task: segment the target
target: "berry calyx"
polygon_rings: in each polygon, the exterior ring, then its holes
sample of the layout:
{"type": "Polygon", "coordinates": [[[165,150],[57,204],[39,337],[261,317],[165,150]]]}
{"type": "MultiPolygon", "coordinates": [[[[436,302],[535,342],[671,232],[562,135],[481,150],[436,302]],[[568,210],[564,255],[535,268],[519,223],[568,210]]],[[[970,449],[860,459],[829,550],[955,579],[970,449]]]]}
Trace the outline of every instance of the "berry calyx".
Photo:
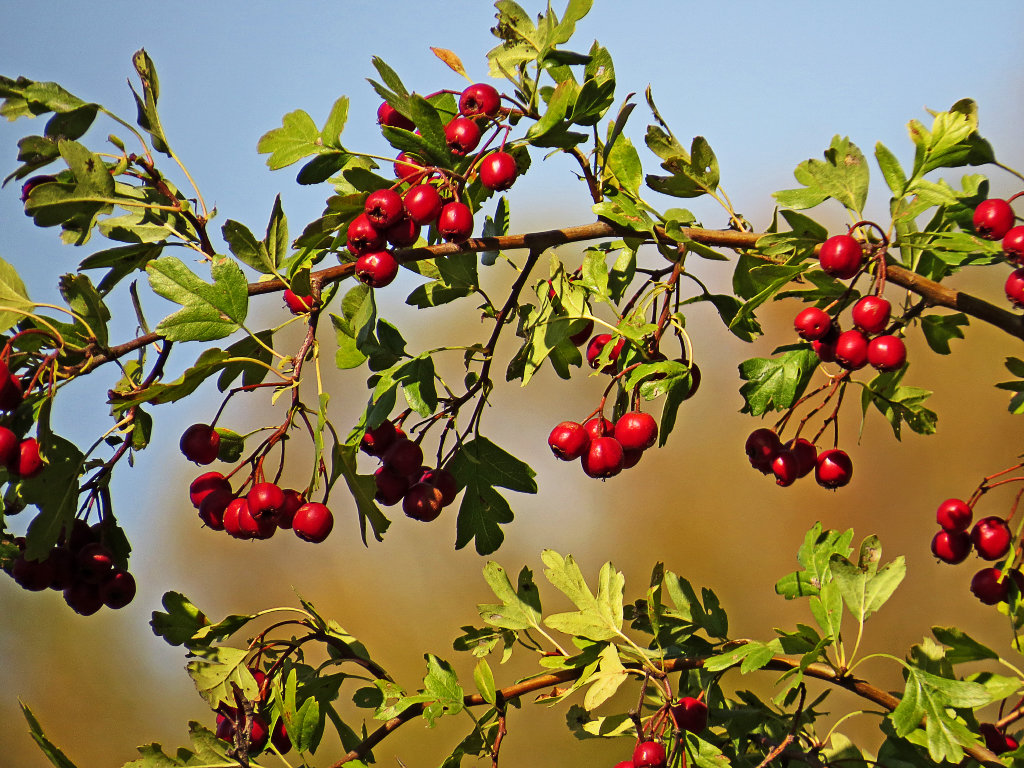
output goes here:
{"type": "Polygon", "coordinates": [[[470,116],[475,115],[484,115],[490,117],[496,116],[500,109],[500,93],[492,86],[485,83],[477,83],[466,88],[459,97],[459,110],[462,115],[470,116]]]}
{"type": "Polygon", "coordinates": [[[396,278],[399,268],[399,264],[389,251],[380,250],[361,254],[355,264],[355,275],[358,280],[367,285],[374,288],[381,288],[390,284],[396,278]]]}
{"type": "Polygon", "coordinates": [[[592,440],[587,450],[581,457],[584,471],[590,477],[606,479],[615,476],[621,472],[624,462],[624,453],[621,444],[613,437],[600,437],[592,440]]]}
{"type": "Polygon", "coordinates": [[[847,485],[852,478],[853,468],[852,461],[846,453],[839,449],[830,449],[823,452],[818,456],[815,473],[815,478],[819,485],[825,488],[834,489],[847,485]]]}
{"type": "Polygon", "coordinates": [[[980,238],[991,240],[1001,240],[1014,224],[1014,211],[1007,200],[999,199],[987,199],[979,204],[975,209],[972,219],[974,229],[980,238]]]}
{"type": "Polygon", "coordinates": [[[427,184],[419,184],[409,188],[403,198],[404,208],[409,218],[418,225],[427,225],[437,220],[443,206],[443,202],[439,193],[434,186],[427,184]]]}
{"type": "Polygon", "coordinates": [[[299,315],[307,313],[313,309],[315,302],[311,295],[300,296],[296,294],[290,289],[284,290],[284,301],[290,312],[295,315],[299,315]]]}
{"type": "Polygon", "coordinates": [[[382,102],[377,111],[377,120],[380,125],[403,129],[409,131],[415,130],[415,125],[411,120],[400,113],[393,107],[386,102],[382,102]]]}
{"type": "Polygon", "coordinates": [[[1024,264],[1024,226],[1017,226],[1010,229],[1002,239],[1003,255],[1009,260],[1018,264],[1024,264]]]}
{"type": "Polygon", "coordinates": [[[486,188],[496,191],[502,191],[511,187],[517,176],[517,166],[513,156],[503,151],[489,153],[480,163],[479,169],[480,181],[486,188]]]}
{"type": "Polygon", "coordinates": [[[548,439],[548,444],[556,458],[565,461],[572,461],[580,458],[589,447],[591,437],[584,426],[576,422],[566,421],[557,425],[551,432],[548,439]]]}
{"type": "Polygon", "coordinates": [[[847,235],[836,235],[827,239],[822,245],[819,252],[819,262],[823,271],[832,276],[841,279],[848,279],[854,277],[860,269],[863,259],[863,251],[859,242],[851,236],[847,235]]]}
{"type": "Polygon", "coordinates": [[[979,520],[974,526],[971,531],[970,537],[976,552],[982,559],[992,561],[997,560],[1006,555],[1010,548],[1012,537],[1009,527],[1003,517],[991,516],[979,520]]]}
{"type": "Polygon", "coordinates": [[[708,708],[705,702],[697,698],[686,696],[670,706],[669,712],[677,729],[698,734],[707,727],[708,708]]]}
{"type": "Polygon", "coordinates": [[[446,241],[453,242],[461,242],[469,238],[473,229],[473,215],[468,205],[458,201],[448,202],[443,206],[437,220],[437,230],[446,241]]]}
{"type": "Polygon", "coordinates": [[[633,753],[632,762],[636,768],[664,768],[667,762],[667,756],[664,745],[656,741],[642,741],[636,745],[633,753]]]}
{"type": "Polygon", "coordinates": [[[372,224],[379,229],[385,229],[397,223],[404,215],[404,207],[401,195],[393,189],[387,188],[376,190],[368,195],[364,205],[364,213],[372,224]]]}
{"type": "Polygon", "coordinates": [[[891,303],[881,296],[867,295],[858,300],[852,311],[852,318],[854,325],[867,334],[871,335],[881,333],[888,325],[891,314],[891,303]]]}
{"type": "Polygon", "coordinates": [[[319,543],[325,540],[333,529],[334,522],[332,513],[326,505],[316,502],[307,502],[298,508],[291,523],[295,534],[302,540],[314,543],[319,543]]]}
{"type": "Polygon", "coordinates": [[[938,523],[944,530],[952,532],[966,531],[972,521],[973,513],[972,509],[965,501],[955,498],[950,498],[941,503],[937,509],[936,518],[938,523]]]}
{"type": "Polygon", "coordinates": [[[843,367],[849,370],[856,370],[865,366],[868,361],[868,340],[860,330],[851,329],[840,334],[836,340],[835,349],[835,360],[843,367]]]}
{"type": "Polygon", "coordinates": [[[814,307],[808,307],[797,314],[794,320],[794,326],[798,336],[806,340],[813,341],[823,338],[832,329],[832,318],[820,308],[814,307]]]}
{"type": "Polygon", "coordinates": [[[189,460],[201,465],[207,465],[217,459],[221,437],[211,425],[201,424],[194,424],[187,428],[180,439],[179,447],[183,455],[189,460]]]}
{"type": "Polygon", "coordinates": [[[971,552],[971,542],[969,534],[965,531],[958,531],[952,532],[940,529],[933,538],[931,544],[931,552],[938,559],[949,564],[957,564],[964,561],[971,552]]]}
{"type": "Polygon", "coordinates": [[[467,155],[475,149],[479,144],[482,134],[479,126],[475,120],[464,116],[454,117],[445,127],[444,132],[447,145],[452,153],[459,156],[467,155]]]}
{"type": "Polygon", "coordinates": [[[650,414],[637,411],[624,413],[615,424],[614,435],[625,451],[642,451],[654,445],[657,440],[658,431],[657,422],[650,414]]]}
{"type": "Polygon", "coordinates": [[[904,342],[900,337],[893,335],[883,335],[873,339],[868,343],[867,358],[870,365],[881,372],[885,372],[897,370],[903,366],[907,357],[907,352],[904,342]]]}

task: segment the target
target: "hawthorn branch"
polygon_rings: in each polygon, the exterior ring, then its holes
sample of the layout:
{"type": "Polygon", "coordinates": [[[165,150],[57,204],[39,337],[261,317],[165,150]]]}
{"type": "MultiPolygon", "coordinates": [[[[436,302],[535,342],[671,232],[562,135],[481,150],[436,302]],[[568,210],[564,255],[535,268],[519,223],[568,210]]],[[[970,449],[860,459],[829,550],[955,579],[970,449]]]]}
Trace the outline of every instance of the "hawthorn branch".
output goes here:
{"type": "MultiPolygon", "coordinates": [[[[865,680],[845,673],[841,674],[823,663],[812,663],[802,670],[804,675],[836,686],[878,705],[890,713],[901,703],[899,698],[874,686],[865,680]]],[[[373,731],[365,740],[330,767],[338,768],[353,760],[361,760],[378,744],[405,723],[421,715],[430,702],[411,706],[373,731]]],[[[584,670],[579,667],[540,675],[499,690],[496,695],[500,701],[510,701],[527,694],[557,687],[577,680],[584,670]]],[[[664,673],[701,668],[708,657],[683,657],[665,660],[659,664],[664,673]]],[[[987,768],[1005,768],[996,755],[983,746],[971,745],[964,748],[966,753],[987,768]]],[[[799,661],[776,655],[762,669],[768,671],[787,672],[801,667],[799,661]]],[[[468,694],[463,697],[464,707],[481,706],[489,703],[479,694],[468,694]]],[[[642,672],[644,667],[637,663],[629,663],[624,665],[627,670],[642,672]]]]}

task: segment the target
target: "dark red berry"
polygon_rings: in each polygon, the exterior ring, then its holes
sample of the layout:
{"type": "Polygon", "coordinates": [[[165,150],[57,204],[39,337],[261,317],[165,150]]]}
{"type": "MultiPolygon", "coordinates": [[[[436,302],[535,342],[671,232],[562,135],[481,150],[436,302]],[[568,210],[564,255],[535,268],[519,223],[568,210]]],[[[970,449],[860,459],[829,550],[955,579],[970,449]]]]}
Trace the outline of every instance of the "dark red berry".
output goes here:
{"type": "Polygon", "coordinates": [[[385,246],[385,238],[383,232],[371,222],[368,216],[364,213],[357,215],[349,225],[347,232],[347,244],[350,251],[357,256],[368,252],[379,251],[385,246]]]}
{"type": "Polygon", "coordinates": [[[614,436],[625,450],[633,451],[637,450],[642,451],[654,445],[657,440],[658,428],[655,419],[648,413],[634,411],[623,414],[615,424],[614,431],[614,436]]]}
{"type": "Polygon", "coordinates": [[[286,489],[283,491],[285,498],[284,504],[279,510],[276,519],[279,528],[288,529],[292,528],[294,517],[297,511],[305,502],[304,496],[299,492],[293,489],[286,489]]]}
{"type": "Polygon", "coordinates": [[[384,466],[389,468],[394,474],[409,476],[419,471],[423,461],[423,451],[417,443],[403,437],[396,440],[393,444],[385,453],[382,458],[384,466]]]}
{"type": "Polygon", "coordinates": [[[8,365],[4,362],[0,360],[0,411],[9,412],[13,411],[19,407],[23,401],[24,396],[20,377],[16,374],[10,371],[8,365]]]}
{"type": "Polygon", "coordinates": [[[975,209],[973,216],[973,228],[980,238],[991,240],[1001,240],[1014,224],[1014,213],[1012,208],[1006,200],[1000,199],[987,199],[979,204],[975,209]]]}
{"type": "Polygon", "coordinates": [[[229,486],[227,489],[220,488],[204,496],[198,507],[198,515],[204,524],[216,531],[224,530],[224,515],[228,506],[234,498],[229,486]]]}
{"type": "Polygon", "coordinates": [[[773,430],[766,428],[759,428],[749,435],[745,444],[745,452],[752,466],[765,474],[772,470],[771,466],[775,457],[782,449],[781,440],[773,430]]]}
{"type": "Polygon", "coordinates": [[[583,425],[570,421],[566,421],[557,425],[551,432],[548,439],[548,444],[555,456],[559,459],[565,461],[572,461],[580,458],[589,447],[590,435],[583,425]]]}
{"type": "Polygon", "coordinates": [[[133,601],[136,593],[136,583],[134,578],[129,572],[115,567],[102,583],[99,591],[101,599],[106,606],[115,609],[123,608],[133,601]]]}
{"type": "Polygon", "coordinates": [[[847,485],[852,478],[853,468],[852,461],[846,453],[839,449],[830,449],[823,452],[818,456],[815,474],[817,483],[825,488],[834,489],[847,485]]]}
{"type": "Polygon", "coordinates": [[[189,460],[201,465],[207,465],[217,459],[220,442],[220,436],[212,426],[205,424],[194,424],[186,429],[180,440],[179,447],[183,455],[189,460]]]}
{"type": "Polygon", "coordinates": [[[827,363],[836,361],[836,344],[840,333],[834,323],[833,326],[825,336],[820,339],[812,341],[812,348],[820,360],[827,363]]]}
{"type": "Polygon", "coordinates": [[[799,462],[795,455],[790,451],[786,449],[782,449],[775,457],[772,461],[771,468],[776,480],[777,485],[784,487],[792,485],[799,476],[799,462]]]}
{"type": "Polygon", "coordinates": [[[239,529],[245,538],[263,540],[271,538],[276,531],[277,526],[273,515],[266,515],[259,517],[254,516],[247,500],[245,504],[239,507],[238,516],[239,529]]]}
{"type": "Polygon", "coordinates": [[[900,337],[893,335],[885,335],[874,338],[868,343],[867,358],[870,365],[881,372],[885,372],[897,370],[903,366],[907,357],[907,352],[904,342],[900,337]]]}
{"type": "Polygon", "coordinates": [[[999,730],[995,724],[991,723],[981,723],[978,730],[984,739],[986,748],[998,755],[1017,749],[1019,745],[1017,741],[1012,737],[999,730]]]}
{"type": "Polygon", "coordinates": [[[687,696],[670,706],[669,712],[677,729],[693,733],[700,733],[707,727],[708,708],[705,702],[699,699],[687,696]]]}
{"type": "Polygon", "coordinates": [[[363,436],[360,443],[360,449],[371,456],[380,456],[390,447],[398,435],[398,431],[393,423],[389,421],[384,421],[377,427],[366,431],[363,436]]]}
{"type": "Polygon", "coordinates": [[[438,517],[443,506],[443,495],[439,488],[427,483],[419,482],[410,487],[403,499],[402,505],[404,513],[410,518],[424,522],[430,522],[438,517]]]}
{"type": "Polygon", "coordinates": [[[395,247],[402,248],[412,246],[419,239],[420,233],[420,227],[411,219],[406,217],[389,227],[385,232],[385,237],[388,243],[395,247]]]}
{"type": "Polygon", "coordinates": [[[57,181],[57,177],[53,175],[39,175],[31,177],[23,184],[20,198],[22,202],[27,202],[32,190],[36,187],[42,184],[57,181]]]}
{"type": "Polygon", "coordinates": [[[484,115],[490,117],[496,116],[500,109],[500,94],[493,86],[483,83],[477,83],[466,88],[462,93],[459,100],[459,110],[461,114],[469,116],[476,115],[484,115]]]}
{"type": "Polygon", "coordinates": [[[972,521],[973,513],[972,508],[963,500],[951,497],[940,504],[937,510],[936,517],[938,523],[944,530],[952,532],[966,531],[972,521]]]}
{"type": "Polygon", "coordinates": [[[20,441],[17,435],[8,428],[0,426],[0,465],[5,467],[12,471],[16,472],[20,448],[20,441]]]}
{"type": "Polygon", "coordinates": [[[488,189],[498,191],[506,190],[512,186],[517,176],[517,167],[514,157],[508,153],[501,151],[489,153],[481,160],[479,168],[480,182],[488,189]]]}
{"type": "Polygon", "coordinates": [[[950,532],[945,530],[940,530],[933,538],[931,544],[931,550],[934,556],[940,560],[949,564],[957,564],[965,560],[971,551],[971,542],[969,534],[965,531],[950,532]]]}
{"type": "Polygon", "coordinates": [[[446,241],[453,242],[461,242],[469,238],[473,229],[473,217],[470,209],[465,203],[454,201],[444,205],[438,217],[437,230],[446,241]]]}
{"type": "Polygon", "coordinates": [[[396,259],[387,251],[381,250],[364,253],[356,260],[355,273],[357,279],[373,288],[381,288],[390,284],[396,277],[399,269],[399,265],[396,259]]]}
{"type": "Polygon", "coordinates": [[[288,736],[283,719],[278,719],[270,739],[272,745],[282,755],[286,754],[291,750],[292,746],[291,740],[288,736]]]}
{"type": "Polygon", "coordinates": [[[319,543],[325,540],[333,528],[333,516],[328,507],[321,503],[313,502],[307,502],[296,511],[292,523],[296,535],[302,540],[314,543],[319,543]]]}
{"type": "Polygon", "coordinates": [[[997,560],[1006,555],[1010,548],[1012,537],[1009,527],[1003,518],[996,516],[991,516],[979,520],[972,529],[970,536],[976,552],[982,559],[992,561],[997,560]]]}
{"type": "Polygon", "coordinates": [[[377,120],[380,125],[400,128],[409,131],[413,131],[415,127],[414,123],[408,118],[401,114],[396,109],[386,102],[382,102],[377,111],[377,120]]]}
{"type": "Polygon", "coordinates": [[[592,440],[587,450],[581,457],[584,471],[588,476],[596,478],[607,478],[615,476],[621,472],[624,462],[624,454],[621,444],[613,437],[601,437],[592,440]]]}
{"type": "Polygon", "coordinates": [[[797,314],[794,320],[794,326],[798,335],[805,340],[814,341],[822,338],[832,329],[832,319],[826,312],[816,307],[808,307],[797,314]]]}
{"type": "Polygon", "coordinates": [[[445,127],[444,131],[447,145],[453,154],[463,156],[473,151],[479,144],[482,135],[480,127],[475,120],[460,115],[451,120],[445,127]]]}
{"type": "Polygon", "coordinates": [[[76,574],[79,579],[94,584],[98,584],[104,580],[113,567],[113,555],[107,547],[97,542],[93,542],[83,547],[77,554],[75,566],[76,574]]]}
{"type": "Polygon", "coordinates": [[[19,556],[14,562],[11,569],[11,574],[15,582],[25,590],[38,592],[47,589],[53,583],[55,575],[54,565],[50,562],[48,558],[40,561],[28,560],[23,556],[19,556]]]}
{"type": "Polygon", "coordinates": [[[386,188],[377,190],[369,194],[364,205],[364,213],[373,225],[379,229],[385,229],[397,223],[404,215],[404,209],[402,197],[398,192],[393,189],[386,188]]]}
{"type": "Polygon", "coordinates": [[[623,450],[623,464],[622,469],[625,470],[632,468],[638,464],[643,455],[644,451],[638,450],[623,450]]]}
{"type": "Polygon", "coordinates": [[[801,478],[807,475],[815,469],[817,460],[817,450],[814,444],[804,438],[798,438],[787,445],[789,449],[797,461],[797,477],[801,478]]]}
{"type": "Polygon", "coordinates": [[[457,482],[451,472],[444,468],[437,469],[428,469],[420,476],[420,482],[429,484],[437,488],[442,493],[442,507],[448,507],[455,499],[459,490],[457,482]]]}
{"type": "Polygon", "coordinates": [[[664,768],[667,763],[667,756],[664,745],[656,741],[642,741],[636,745],[633,753],[632,762],[636,768],[664,768]]]}
{"type": "Polygon", "coordinates": [[[190,485],[189,490],[189,495],[190,501],[194,507],[198,508],[205,497],[211,493],[218,490],[225,490],[230,493],[231,489],[230,483],[221,473],[212,471],[203,474],[194,479],[190,485]]]}
{"type": "Polygon", "coordinates": [[[839,334],[835,347],[835,360],[843,367],[849,370],[856,370],[865,366],[868,361],[868,340],[860,330],[852,329],[839,334]]]}
{"type": "Polygon", "coordinates": [[[889,322],[891,314],[891,303],[881,296],[867,295],[858,300],[852,311],[852,319],[855,325],[865,333],[871,335],[880,333],[885,329],[889,322]]]}
{"type": "Polygon", "coordinates": [[[94,615],[103,605],[99,585],[82,581],[77,581],[63,591],[63,597],[68,606],[77,613],[84,616],[94,615]]]}
{"type": "Polygon", "coordinates": [[[405,194],[403,200],[404,207],[409,218],[418,225],[427,225],[436,221],[442,210],[443,202],[439,193],[434,186],[427,184],[419,184],[409,188],[405,194]]]}
{"type": "Polygon", "coordinates": [[[1002,241],[1003,253],[1006,258],[1018,264],[1024,264],[1024,226],[1017,226],[1012,228],[1007,232],[1002,241]]]}
{"type": "Polygon", "coordinates": [[[402,474],[397,474],[384,465],[375,471],[374,475],[376,487],[375,500],[386,506],[392,506],[402,500],[410,485],[409,476],[402,474]]]}
{"type": "Polygon", "coordinates": [[[989,567],[980,570],[971,578],[970,591],[983,603],[987,605],[993,605],[999,602],[1006,601],[1009,595],[1010,579],[1001,579],[1001,571],[995,568],[989,567]]]}
{"type": "Polygon", "coordinates": [[[584,326],[576,333],[569,336],[569,341],[574,345],[578,347],[587,342],[593,332],[594,326],[594,320],[587,320],[584,326]]]}
{"type": "Polygon", "coordinates": [[[819,260],[821,267],[827,274],[840,279],[848,279],[854,277],[860,269],[863,258],[863,252],[860,243],[850,235],[838,235],[828,238],[822,245],[819,252],[819,260]]]}

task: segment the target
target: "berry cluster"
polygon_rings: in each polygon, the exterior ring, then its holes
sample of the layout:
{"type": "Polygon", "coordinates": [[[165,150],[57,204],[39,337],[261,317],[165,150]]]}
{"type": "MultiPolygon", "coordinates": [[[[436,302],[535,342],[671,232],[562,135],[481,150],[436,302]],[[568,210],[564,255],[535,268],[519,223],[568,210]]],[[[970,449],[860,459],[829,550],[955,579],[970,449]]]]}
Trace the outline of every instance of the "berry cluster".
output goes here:
{"type": "MultiPolygon", "coordinates": [[[[40,456],[37,439],[20,436],[7,426],[0,425],[0,465],[6,469],[9,477],[15,480],[34,477],[42,471],[44,465],[40,456]]],[[[12,371],[6,361],[0,360],[0,412],[11,413],[19,407],[24,399],[24,390],[20,377],[12,371]]]]}
{"type": "Polygon", "coordinates": [[[21,554],[9,565],[9,572],[17,584],[27,590],[36,591],[51,589],[62,592],[65,602],[76,612],[84,616],[92,615],[105,605],[113,609],[123,608],[132,601],[136,593],[135,578],[125,569],[117,566],[112,550],[103,544],[104,526],[101,522],[91,526],[80,519],[75,519],[67,535],[63,535],[43,560],[30,560],[23,556],[26,544],[23,536],[15,540],[21,554]]]}
{"type": "Polygon", "coordinates": [[[1003,256],[1017,267],[1008,277],[1004,286],[1007,297],[1016,309],[1024,307],[1024,226],[1015,225],[1016,218],[1010,203],[1017,197],[1024,193],[1017,193],[1007,200],[995,198],[985,200],[976,207],[973,216],[973,225],[977,236],[987,240],[1002,240],[1003,256]]]}
{"type": "MultiPolygon", "coordinates": [[[[421,227],[433,225],[440,237],[449,242],[462,242],[470,237],[474,224],[472,210],[461,198],[466,184],[476,178],[489,190],[499,191],[510,188],[518,175],[516,159],[502,148],[487,152],[488,141],[484,149],[473,158],[466,173],[458,174],[429,164],[415,155],[403,151],[394,162],[396,180],[394,186],[369,193],[363,210],[349,225],[347,233],[348,248],[356,258],[355,275],[361,282],[376,288],[386,286],[396,277],[399,264],[387,247],[409,247],[418,240],[421,227]]],[[[502,122],[501,96],[495,88],[486,84],[473,84],[459,95],[459,112],[444,127],[445,141],[452,154],[461,157],[469,157],[480,144],[485,131],[492,127],[495,131],[492,140],[503,130],[508,135],[508,128],[502,122]]],[[[385,101],[379,107],[377,117],[380,125],[413,132],[416,124],[385,101]]]]}
{"type": "Polygon", "coordinates": [[[288,753],[292,747],[291,741],[287,733],[283,720],[278,719],[271,734],[266,692],[267,688],[267,674],[257,668],[249,668],[259,688],[258,698],[253,704],[251,717],[247,717],[244,706],[232,706],[222,703],[217,707],[216,726],[216,738],[233,744],[236,750],[242,746],[240,728],[247,728],[245,742],[248,746],[248,754],[255,755],[263,752],[270,743],[282,755],[288,753]]]}
{"type": "Polygon", "coordinates": [[[613,423],[599,414],[582,424],[570,421],[559,423],[549,435],[548,444],[555,456],[562,461],[580,460],[584,471],[589,477],[605,479],[619,474],[622,470],[631,468],[638,463],[644,451],[654,445],[657,440],[658,426],[651,414],[630,410],[613,423]]]}
{"type": "MultiPolygon", "coordinates": [[[[677,731],[684,732],[700,733],[707,727],[708,711],[706,703],[702,699],[687,696],[668,706],[668,712],[677,731]]],[[[641,739],[635,746],[631,760],[623,761],[616,764],[614,768],[666,768],[669,762],[669,757],[662,742],[652,739],[641,739]]]]}
{"type": "Polygon", "coordinates": [[[745,451],[752,467],[765,474],[772,473],[778,485],[784,487],[792,485],[795,480],[806,476],[813,471],[818,484],[829,489],[835,489],[847,485],[852,478],[853,466],[849,455],[837,448],[825,450],[819,454],[813,442],[798,437],[784,443],[774,429],[760,428],[749,434],[745,444],[745,451]]]}
{"type": "Polygon", "coordinates": [[[407,437],[401,428],[392,422],[386,421],[376,428],[366,431],[361,441],[361,450],[371,456],[379,458],[383,464],[374,472],[376,487],[375,500],[386,506],[392,506],[401,501],[404,513],[410,518],[424,522],[434,521],[443,509],[453,503],[458,493],[458,486],[453,474],[443,467],[433,468],[423,466],[423,453],[419,444],[407,437]]]}

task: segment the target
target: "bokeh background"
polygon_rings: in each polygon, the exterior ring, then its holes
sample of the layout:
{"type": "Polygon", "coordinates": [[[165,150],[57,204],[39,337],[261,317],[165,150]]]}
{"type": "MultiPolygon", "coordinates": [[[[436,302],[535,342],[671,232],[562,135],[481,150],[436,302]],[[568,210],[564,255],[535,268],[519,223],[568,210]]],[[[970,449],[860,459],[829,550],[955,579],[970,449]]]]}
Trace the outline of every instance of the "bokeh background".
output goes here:
{"type": "MultiPolygon", "coordinates": [[[[897,441],[878,414],[870,414],[861,436],[855,396],[843,413],[843,442],[857,466],[852,486],[831,494],[806,481],[782,490],[746,465],[742,440],[758,423],[739,413],[737,362],[790,341],[792,305],[764,312],[765,338],[750,346],[737,341],[702,307],[687,318],[705,383],[685,407],[669,444],[623,476],[601,483],[551,458],[544,441],[553,423],[589,413],[605,382],[582,375],[564,383],[546,371],[529,387],[499,386],[484,422],[487,435],[536,467],[541,493],[512,499],[517,516],[495,558],[513,572],[525,564],[539,573],[542,548],[574,553],[591,579],[609,558],[626,573],[628,598],[641,595],[658,559],[696,583],[714,588],[731,614],[733,636],[769,639],[772,627],[807,619],[806,607],[774,596],[773,581],[795,567],[795,551],[813,522],[882,537],[886,558],[905,553],[910,574],[892,601],[868,626],[866,649],[902,653],[936,624],[968,626],[981,638],[1008,650],[1006,621],[968,595],[971,566],[940,567],[928,553],[936,505],[946,497],[967,495],[983,476],[1011,464],[1019,451],[1019,422],[1006,412],[1007,393],[995,390],[1006,354],[1020,354],[1019,343],[976,323],[951,357],[938,358],[913,336],[908,383],[935,390],[931,405],[940,415],[938,435],[897,441]]],[[[326,544],[313,547],[289,537],[246,544],[203,530],[186,500],[187,484],[198,472],[176,450],[183,425],[209,419],[220,401],[211,384],[192,401],[156,410],[156,440],[116,482],[114,502],[136,548],[131,563],[141,588],[132,606],[83,618],[71,613],[56,593],[28,594],[0,578],[0,766],[45,766],[18,711],[18,699],[30,704],[52,738],[81,766],[116,766],[134,758],[136,745],[158,740],[171,749],[186,742],[186,720],[213,721],[183,670],[183,653],[153,636],[147,623],[163,592],[174,588],[192,597],[210,616],[295,604],[297,591],[364,641],[409,688],[422,676],[424,651],[451,659],[467,681],[473,664],[450,649],[460,626],[478,621],[474,605],[492,598],[479,573],[486,559],[454,548],[454,511],[427,526],[397,517],[383,544],[361,545],[350,503],[336,496],[337,528],[326,544]]],[[[1008,165],[1022,167],[1020,44],[1024,5],[1008,0],[966,5],[948,0],[861,3],[600,1],[577,28],[576,50],[598,39],[614,56],[621,99],[631,91],[642,97],[627,131],[639,148],[648,115],[641,93],[648,84],[677,136],[705,135],[719,157],[725,190],[758,229],[770,222],[773,190],[792,187],[795,164],[822,153],[834,134],[848,135],[867,153],[881,140],[907,165],[913,156],[904,125],[967,96],[979,101],[982,131],[1008,165]]],[[[89,4],[0,2],[0,73],[58,83],[131,119],[135,111],[127,85],[131,53],[144,45],[158,66],[165,131],[218,213],[262,232],[276,192],[281,192],[294,237],[321,209],[327,188],[296,186],[293,168],[271,174],[255,151],[258,138],[291,110],[303,108],[320,124],[339,94],[352,98],[345,146],[386,152],[376,127],[370,56],[381,55],[419,92],[466,85],[432,55],[429,45],[455,50],[474,79],[484,80],[494,9],[487,2],[233,2],[174,5],[103,0],[89,4]]],[[[563,713],[529,705],[511,719],[502,759],[536,766],[612,764],[628,756],[628,743],[577,742],[565,731],[563,713]]],[[[0,191],[0,256],[18,267],[36,301],[56,298],[56,273],[73,270],[86,253],[60,245],[55,230],[36,230],[22,214],[16,183],[0,191]]],[[[510,191],[513,232],[587,222],[593,218],[570,162],[533,151],[534,169],[510,191]]],[[[478,340],[487,332],[470,305],[416,317],[403,301],[417,281],[409,274],[382,293],[382,313],[405,330],[414,350],[451,339],[478,340]]],[[[376,751],[382,765],[437,765],[462,732],[444,721],[433,733],[414,722],[376,751]]],[[[103,398],[115,372],[105,371],[58,406],[58,429],[88,443],[109,427],[103,398]]],[[[363,372],[329,377],[336,423],[352,424],[364,401],[363,372]]],[[[0,173],[14,169],[17,139],[42,127],[22,121],[0,125],[0,173]]],[[[227,413],[237,430],[279,418],[260,394],[227,413]]],[[[1003,276],[992,273],[953,281],[998,301],[1003,276]]],[[[708,227],[725,225],[721,210],[699,200],[689,205],[708,227]]],[[[876,171],[869,215],[884,219],[888,196],[876,171]]],[[[254,301],[254,310],[280,323],[285,313],[277,296],[254,301]]],[[[728,266],[709,262],[700,274],[713,286],[728,286],[728,266]]],[[[984,500],[984,514],[1003,514],[1013,500],[1011,491],[984,500]]],[[[864,667],[885,687],[900,687],[892,667],[864,667]]],[[[875,720],[862,716],[847,728],[872,743],[875,720]]],[[[994,191],[1016,192],[1011,177],[993,169],[994,191]]],[[[132,336],[134,319],[123,312],[114,318],[122,338],[132,336]]],[[[497,266],[489,278],[499,291],[510,275],[497,266]]],[[[735,684],[765,690],[765,681],[735,677],[735,684]]],[[[506,360],[515,346],[504,340],[497,353],[506,360]]],[[[94,128],[94,145],[114,126],[94,128]]],[[[170,308],[153,301],[151,320],[170,308]]],[[[339,756],[325,746],[320,766],[339,756]]],[[[524,669],[497,672],[510,682],[524,669]]],[[[547,605],[565,609],[548,589],[547,605]]],[[[839,712],[853,703],[836,695],[839,712]]]]}

